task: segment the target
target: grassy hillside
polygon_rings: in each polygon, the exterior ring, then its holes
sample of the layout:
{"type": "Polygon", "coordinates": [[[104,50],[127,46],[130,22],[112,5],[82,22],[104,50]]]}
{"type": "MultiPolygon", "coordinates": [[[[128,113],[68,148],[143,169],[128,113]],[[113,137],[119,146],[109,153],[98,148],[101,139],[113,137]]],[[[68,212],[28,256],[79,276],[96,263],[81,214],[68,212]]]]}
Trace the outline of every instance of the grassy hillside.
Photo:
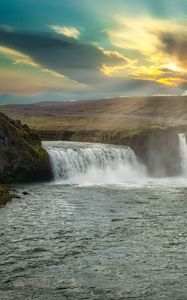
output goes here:
{"type": "Polygon", "coordinates": [[[175,96],[171,97],[148,97],[111,99],[90,101],[57,103],[41,103],[30,105],[22,105],[0,106],[0,110],[15,119],[19,119],[24,123],[28,124],[32,128],[39,130],[71,130],[75,131],[88,130],[100,130],[104,131],[125,130],[136,130],[141,128],[154,127],[176,126],[187,125],[187,96],[175,96]]]}

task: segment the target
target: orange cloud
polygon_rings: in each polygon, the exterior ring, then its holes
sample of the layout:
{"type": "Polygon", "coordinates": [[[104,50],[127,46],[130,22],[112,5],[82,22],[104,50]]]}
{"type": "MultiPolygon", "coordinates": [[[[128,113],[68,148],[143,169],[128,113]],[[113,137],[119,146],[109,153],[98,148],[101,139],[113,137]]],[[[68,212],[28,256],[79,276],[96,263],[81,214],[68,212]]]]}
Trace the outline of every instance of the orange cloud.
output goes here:
{"type": "MultiPolygon", "coordinates": [[[[124,77],[129,76],[151,80],[167,85],[177,86],[186,81],[187,67],[187,56],[186,52],[187,42],[187,23],[174,20],[166,20],[154,19],[147,16],[136,18],[121,17],[117,15],[116,19],[118,26],[116,29],[108,30],[108,36],[112,44],[119,49],[138,51],[140,56],[136,63],[128,67],[123,74],[124,77]]],[[[105,74],[113,72],[109,70],[105,66],[105,74]]],[[[116,72],[115,67],[112,71],[116,72]]]]}

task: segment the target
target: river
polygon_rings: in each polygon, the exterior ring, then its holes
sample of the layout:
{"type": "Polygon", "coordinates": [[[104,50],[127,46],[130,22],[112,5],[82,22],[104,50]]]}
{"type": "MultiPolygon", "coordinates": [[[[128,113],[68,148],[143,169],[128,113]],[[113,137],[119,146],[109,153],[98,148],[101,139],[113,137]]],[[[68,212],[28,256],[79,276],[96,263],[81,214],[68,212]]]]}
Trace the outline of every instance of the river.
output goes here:
{"type": "Polygon", "coordinates": [[[0,300],[61,300],[65,299],[76,300],[82,299],[113,300],[129,299],[148,300],[187,300],[187,181],[183,173],[179,178],[152,178],[147,174],[146,169],[138,160],[130,148],[105,145],[61,142],[45,142],[44,146],[50,154],[54,175],[54,181],[47,183],[17,185],[16,188],[21,197],[12,201],[0,209],[0,300]],[[25,190],[29,195],[22,195],[25,190]]]}

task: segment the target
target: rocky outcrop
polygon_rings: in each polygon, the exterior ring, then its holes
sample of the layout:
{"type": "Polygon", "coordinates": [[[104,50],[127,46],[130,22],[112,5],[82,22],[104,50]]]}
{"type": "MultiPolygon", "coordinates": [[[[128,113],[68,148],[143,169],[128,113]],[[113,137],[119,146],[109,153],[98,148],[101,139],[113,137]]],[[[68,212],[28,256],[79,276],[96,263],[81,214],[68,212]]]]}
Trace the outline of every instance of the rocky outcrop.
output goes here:
{"type": "Polygon", "coordinates": [[[40,138],[35,132],[29,129],[27,125],[23,125],[18,121],[14,121],[4,115],[5,114],[0,113],[0,183],[10,183],[38,181],[48,180],[52,177],[51,172],[48,154],[42,147],[40,138]]]}
{"type": "Polygon", "coordinates": [[[8,201],[12,200],[12,198],[16,197],[15,195],[11,193],[9,189],[3,186],[0,186],[0,206],[5,205],[8,201]]]}

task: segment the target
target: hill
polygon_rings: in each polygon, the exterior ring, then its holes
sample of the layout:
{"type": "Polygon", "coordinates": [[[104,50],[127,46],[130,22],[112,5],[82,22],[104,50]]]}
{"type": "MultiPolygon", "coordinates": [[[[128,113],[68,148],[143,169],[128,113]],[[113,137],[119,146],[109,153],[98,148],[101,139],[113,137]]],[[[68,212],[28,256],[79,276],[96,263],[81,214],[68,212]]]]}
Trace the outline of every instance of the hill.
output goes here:
{"type": "Polygon", "coordinates": [[[174,96],[160,97],[135,97],[111,99],[70,102],[54,102],[39,103],[27,105],[14,105],[0,106],[0,110],[4,112],[9,116],[15,119],[19,119],[30,126],[31,128],[39,130],[69,130],[78,131],[87,129],[88,130],[95,130],[110,131],[123,129],[139,129],[140,127],[155,126],[176,126],[187,125],[187,96],[174,96]]]}

